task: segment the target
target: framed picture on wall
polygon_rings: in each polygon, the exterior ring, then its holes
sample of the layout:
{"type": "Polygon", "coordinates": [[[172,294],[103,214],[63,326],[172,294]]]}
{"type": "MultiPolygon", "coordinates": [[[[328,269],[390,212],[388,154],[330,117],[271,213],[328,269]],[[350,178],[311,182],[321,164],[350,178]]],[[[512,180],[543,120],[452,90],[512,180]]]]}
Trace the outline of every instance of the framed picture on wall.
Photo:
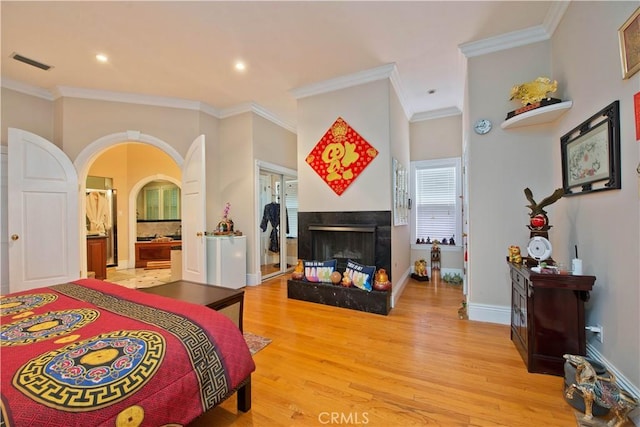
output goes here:
{"type": "Polygon", "coordinates": [[[409,216],[409,179],[407,170],[397,159],[393,158],[393,205],[394,225],[407,225],[409,216]]]}
{"type": "Polygon", "coordinates": [[[628,79],[640,69],[640,6],[620,28],[618,32],[619,36],[620,52],[622,64],[623,79],[628,79]]]}
{"type": "Polygon", "coordinates": [[[621,189],[619,101],[615,101],[576,127],[561,138],[561,150],[564,196],[570,196],[599,191],[617,189],[621,189]]]}

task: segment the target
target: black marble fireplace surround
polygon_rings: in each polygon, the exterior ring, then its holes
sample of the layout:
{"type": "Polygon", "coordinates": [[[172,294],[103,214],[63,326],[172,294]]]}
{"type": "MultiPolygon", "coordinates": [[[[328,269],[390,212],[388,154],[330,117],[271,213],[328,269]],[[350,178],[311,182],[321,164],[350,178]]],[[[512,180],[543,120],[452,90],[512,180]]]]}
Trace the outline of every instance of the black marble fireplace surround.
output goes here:
{"type": "MultiPolygon", "coordinates": [[[[337,269],[343,274],[346,267],[347,258],[365,265],[375,265],[376,269],[385,268],[391,280],[391,211],[364,211],[362,212],[298,212],[298,255],[300,259],[323,261],[329,259],[338,259],[337,269]]],[[[287,280],[288,298],[379,314],[387,315],[391,308],[391,291],[373,291],[369,292],[353,287],[347,288],[337,285],[322,283],[314,283],[298,280],[287,280]]]]}
{"type": "Polygon", "coordinates": [[[391,281],[391,211],[354,211],[350,212],[298,212],[298,257],[305,260],[312,260],[323,261],[327,259],[335,258],[339,261],[337,268],[342,274],[346,267],[346,262],[348,258],[365,265],[375,265],[377,270],[384,267],[391,281]],[[319,238],[325,239],[333,236],[338,240],[332,254],[313,252],[319,238]],[[353,247],[341,247],[350,244],[356,245],[353,247]],[[344,238],[348,234],[353,236],[344,238]],[[364,257],[358,259],[358,255],[364,257]]]}

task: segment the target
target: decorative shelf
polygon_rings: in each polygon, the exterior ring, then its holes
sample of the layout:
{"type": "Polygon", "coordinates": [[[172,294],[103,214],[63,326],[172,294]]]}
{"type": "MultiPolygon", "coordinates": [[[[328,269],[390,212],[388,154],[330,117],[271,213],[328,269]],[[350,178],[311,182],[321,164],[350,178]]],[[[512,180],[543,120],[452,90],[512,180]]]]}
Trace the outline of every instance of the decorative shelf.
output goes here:
{"type": "Polygon", "coordinates": [[[572,107],[572,100],[546,106],[522,113],[509,119],[504,121],[501,125],[501,129],[507,129],[533,125],[552,122],[558,118],[572,107]]]}

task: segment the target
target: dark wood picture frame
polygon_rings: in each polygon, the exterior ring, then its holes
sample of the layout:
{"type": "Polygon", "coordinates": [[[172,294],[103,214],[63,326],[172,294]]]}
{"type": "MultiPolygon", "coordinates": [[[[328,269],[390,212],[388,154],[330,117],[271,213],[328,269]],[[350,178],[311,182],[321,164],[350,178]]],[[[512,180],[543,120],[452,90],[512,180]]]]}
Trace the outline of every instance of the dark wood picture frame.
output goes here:
{"type": "Polygon", "coordinates": [[[561,155],[564,196],[571,196],[601,191],[621,188],[619,101],[618,99],[561,137],[561,155]]]}

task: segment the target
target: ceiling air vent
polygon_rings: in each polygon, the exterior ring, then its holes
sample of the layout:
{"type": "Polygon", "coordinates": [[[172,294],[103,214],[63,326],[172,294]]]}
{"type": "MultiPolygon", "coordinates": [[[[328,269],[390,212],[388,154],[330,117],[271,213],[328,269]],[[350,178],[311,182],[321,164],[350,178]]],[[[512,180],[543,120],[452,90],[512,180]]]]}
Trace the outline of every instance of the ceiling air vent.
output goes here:
{"type": "Polygon", "coordinates": [[[23,56],[17,53],[12,53],[11,57],[16,60],[24,63],[41,69],[46,71],[52,68],[52,66],[48,65],[45,64],[29,58],[23,56]]]}

